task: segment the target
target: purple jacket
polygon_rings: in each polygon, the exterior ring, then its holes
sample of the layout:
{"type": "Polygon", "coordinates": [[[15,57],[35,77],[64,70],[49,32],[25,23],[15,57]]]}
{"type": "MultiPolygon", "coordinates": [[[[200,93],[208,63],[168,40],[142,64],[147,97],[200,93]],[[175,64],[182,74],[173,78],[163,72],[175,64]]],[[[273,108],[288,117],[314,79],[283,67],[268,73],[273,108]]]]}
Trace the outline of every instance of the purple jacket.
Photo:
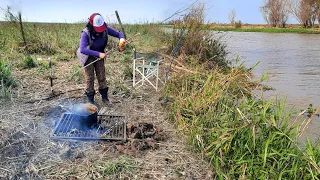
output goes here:
{"type": "MultiPolygon", "coordinates": [[[[80,42],[80,46],[77,52],[77,55],[83,67],[89,55],[90,56],[94,56],[99,57],[99,53],[104,51],[106,47],[108,42],[107,38],[107,34],[106,36],[100,35],[90,35],[91,37],[92,43],[90,48],[89,45],[88,29],[84,29],[82,32],[80,42]]],[[[124,36],[121,32],[117,31],[112,28],[108,26],[107,25],[107,29],[108,35],[119,38],[124,38],[124,36]]]]}

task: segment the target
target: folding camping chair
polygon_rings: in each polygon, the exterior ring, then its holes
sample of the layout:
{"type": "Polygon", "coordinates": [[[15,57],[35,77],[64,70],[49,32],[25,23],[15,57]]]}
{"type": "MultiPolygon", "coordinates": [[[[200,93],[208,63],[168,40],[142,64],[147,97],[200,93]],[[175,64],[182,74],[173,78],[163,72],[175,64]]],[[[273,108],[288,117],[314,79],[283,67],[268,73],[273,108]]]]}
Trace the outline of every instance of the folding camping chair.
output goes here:
{"type": "Polygon", "coordinates": [[[160,61],[154,60],[147,60],[143,57],[139,57],[141,58],[133,58],[133,87],[140,87],[144,85],[146,81],[149,84],[158,91],[158,87],[160,81],[162,83],[164,82],[160,79],[159,74],[161,59],[160,61]]]}

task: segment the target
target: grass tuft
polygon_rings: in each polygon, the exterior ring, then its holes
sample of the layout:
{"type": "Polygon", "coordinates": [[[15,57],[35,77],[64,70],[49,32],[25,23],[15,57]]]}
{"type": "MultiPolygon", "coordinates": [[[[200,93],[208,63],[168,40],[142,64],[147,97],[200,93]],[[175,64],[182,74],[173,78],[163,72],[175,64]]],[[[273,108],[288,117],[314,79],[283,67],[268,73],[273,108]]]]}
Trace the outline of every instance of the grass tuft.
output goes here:
{"type": "Polygon", "coordinates": [[[72,80],[76,82],[78,84],[82,84],[84,80],[84,77],[83,70],[79,70],[83,67],[80,64],[78,65],[73,66],[70,72],[70,75],[74,75],[72,76],[72,80]]]}
{"type": "Polygon", "coordinates": [[[95,167],[98,172],[101,172],[102,176],[105,177],[109,178],[113,177],[117,177],[122,174],[131,174],[135,173],[138,169],[139,167],[139,163],[135,160],[130,158],[124,157],[122,157],[122,158],[104,163],[103,165],[99,165],[98,167],[95,167]]]}
{"type": "Polygon", "coordinates": [[[12,72],[9,64],[7,63],[9,62],[6,62],[0,59],[0,80],[1,80],[3,85],[7,87],[14,86],[16,86],[16,82],[15,80],[12,76],[12,72]]]}
{"type": "Polygon", "coordinates": [[[34,58],[30,56],[26,56],[24,59],[24,62],[25,68],[32,68],[36,67],[36,64],[34,58]]]}

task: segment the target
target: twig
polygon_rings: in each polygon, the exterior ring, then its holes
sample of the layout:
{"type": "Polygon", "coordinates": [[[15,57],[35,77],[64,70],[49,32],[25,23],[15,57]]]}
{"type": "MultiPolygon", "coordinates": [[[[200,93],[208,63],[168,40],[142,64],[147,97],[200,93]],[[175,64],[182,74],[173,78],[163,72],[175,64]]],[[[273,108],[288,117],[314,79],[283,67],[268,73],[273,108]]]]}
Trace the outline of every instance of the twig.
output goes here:
{"type": "MultiPolygon", "coordinates": [[[[174,65],[170,67],[178,70],[181,70],[194,74],[198,73],[194,71],[192,71],[190,70],[182,67],[176,66],[178,65],[174,65]]],[[[166,65],[170,65],[168,63],[164,63],[166,65]]]]}
{"type": "MultiPolygon", "coordinates": [[[[171,57],[168,55],[161,53],[157,53],[160,55],[164,57],[169,59],[169,61],[171,57]]],[[[174,58],[174,62],[178,64],[179,66],[184,67],[186,67],[184,65],[175,59],[174,58]]]]}
{"type": "Polygon", "coordinates": [[[320,111],[320,108],[319,106],[316,110],[308,120],[306,124],[298,135],[298,137],[302,137],[301,136],[307,128],[309,124],[313,119],[313,117],[314,117],[316,113],[317,115],[320,111]]]}
{"type": "Polygon", "coordinates": [[[296,123],[300,116],[301,116],[308,110],[305,110],[300,113],[298,115],[295,119],[290,126],[291,127],[296,123]]]}

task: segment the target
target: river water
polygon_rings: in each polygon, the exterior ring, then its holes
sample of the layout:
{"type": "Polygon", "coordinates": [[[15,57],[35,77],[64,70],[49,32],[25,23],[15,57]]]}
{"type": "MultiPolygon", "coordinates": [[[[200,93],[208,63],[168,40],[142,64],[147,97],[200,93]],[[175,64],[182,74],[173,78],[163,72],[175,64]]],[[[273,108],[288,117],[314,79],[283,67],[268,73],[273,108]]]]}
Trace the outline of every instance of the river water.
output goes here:
{"type": "MultiPolygon", "coordinates": [[[[247,67],[251,67],[260,61],[260,63],[253,72],[256,78],[261,76],[264,73],[269,73],[269,79],[263,83],[275,88],[277,90],[264,92],[265,99],[286,98],[288,106],[293,106],[297,109],[306,109],[312,103],[314,108],[320,106],[320,35],[310,34],[265,33],[247,32],[223,32],[218,34],[222,36],[222,40],[227,43],[227,48],[230,53],[228,58],[233,58],[240,57],[247,67]]],[[[308,129],[308,133],[313,140],[320,136],[320,118],[315,118],[311,123],[308,129]]]]}

